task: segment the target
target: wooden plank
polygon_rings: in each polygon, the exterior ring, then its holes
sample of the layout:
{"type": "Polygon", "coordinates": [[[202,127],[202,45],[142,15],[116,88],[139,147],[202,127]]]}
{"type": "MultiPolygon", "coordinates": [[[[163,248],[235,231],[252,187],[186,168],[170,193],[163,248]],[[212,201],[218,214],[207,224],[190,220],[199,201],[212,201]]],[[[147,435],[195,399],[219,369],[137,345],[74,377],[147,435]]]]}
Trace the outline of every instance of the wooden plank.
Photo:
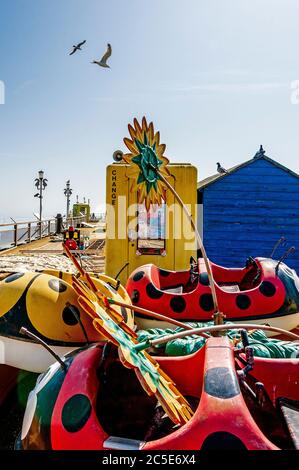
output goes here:
{"type": "Polygon", "coordinates": [[[229,208],[222,205],[223,206],[210,206],[207,208],[205,208],[205,216],[212,216],[223,217],[223,213],[226,209],[229,212],[230,216],[238,216],[241,214],[247,218],[249,216],[268,216],[275,213],[275,217],[284,217],[284,219],[291,217],[299,217],[298,208],[293,207],[289,208],[274,208],[266,207],[268,208],[258,207],[249,207],[240,209],[240,207],[230,206],[229,208]]]}
{"type": "Polygon", "coordinates": [[[282,183],[283,184],[289,184],[293,186],[299,186],[299,179],[289,174],[282,174],[281,172],[276,174],[254,173],[249,174],[245,173],[237,172],[218,179],[215,183],[209,186],[217,186],[229,184],[234,183],[244,184],[248,184],[256,182],[266,183],[270,185],[270,186],[282,183]]]}
{"type": "MultiPolygon", "coordinates": [[[[298,210],[298,201],[291,201],[287,198],[283,199],[281,198],[278,205],[277,201],[269,199],[256,200],[252,199],[247,200],[239,198],[234,199],[230,198],[229,201],[229,208],[239,208],[243,210],[250,208],[259,210],[261,208],[269,208],[271,209],[279,207],[281,211],[289,208],[298,210]]],[[[216,200],[214,198],[210,199],[208,196],[205,200],[204,209],[209,210],[212,208],[219,208],[220,212],[223,208],[227,209],[228,205],[228,201],[223,198],[216,200]]]]}
{"type": "Polygon", "coordinates": [[[298,184],[294,185],[286,184],[273,185],[271,186],[265,182],[260,182],[255,182],[242,183],[234,182],[227,182],[217,186],[211,186],[206,190],[212,193],[216,192],[217,193],[224,191],[229,195],[230,192],[234,192],[238,191],[243,197],[243,193],[254,193],[254,194],[266,196],[271,198],[271,195],[280,194],[291,193],[298,192],[299,188],[298,184]]]}
{"type": "MultiPolygon", "coordinates": [[[[232,254],[230,253],[226,255],[221,255],[217,252],[209,250],[207,251],[208,258],[216,264],[223,265],[229,265],[232,263],[236,263],[245,266],[246,261],[249,256],[256,258],[260,257],[265,258],[269,258],[269,252],[262,253],[257,251],[249,250],[245,250],[241,252],[232,254]]],[[[299,275],[299,264],[298,260],[290,259],[292,258],[288,258],[284,261],[288,267],[295,270],[299,275]]],[[[280,260],[281,256],[275,256],[274,261],[280,260]]]]}
{"type": "MultiPolygon", "coordinates": [[[[280,202],[282,198],[291,201],[295,201],[299,204],[299,192],[289,192],[286,197],[282,191],[272,192],[271,195],[264,192],[265,191],[247,192],[242,192],[242,197],[244,200],[257,201],[264,201],[270,199],[273,201],[280,202]]],[[[204,204],[205,206],[208,200],[220,200],[229,202],[233,199],[240,199],[240,192],[235,190],[235,191],[214,190],[212,191],[209,187],[204,194],[204,204]]]]}
{"type": "Polygon", "coordinates": [[[283,172],[280,168],[272,166],[266,167],[260,166],[262,167],[258,167],[251,165],[253,166],[248,166],[247,168],[243,168],[237,171],[226,176],[224,179],[232,177],[237,177],[241,176],[242,177],[246,175],[249,176],[253,176],[257,175],[262,176],[279,176],[292,178],[296,180],[298,178],[297,177],[287,172],[283,172]]]}
{"type": "Polygon", "coordinates": [[[298,240],[298,231],[294,232],[286,231],[282,229],[274,231],[275,230],[269,231],[269,227],[259,227],[257,228],[251,227],[245,230],[241,227],[233,227],[228,225],[227,227],[221,227],[221,230],[213,231],[208,227],[205,232],[204,238],[225,239],[229,238],[237,240],[242,240],[250,238],[257,240],[261,240],[270,239],[270,235],[277,239],[284,235],[288,239],[288,243],[291,240],[298,240]]]}
{"type": "Polygon", "coordinates": [[[281,171],[277,167],[276,169],[266,168],[259,168],[261,169],[251,167],[251,169],[247,168],[246,171],[243,169],[233,173],[228,174],[224,177],[217,179],[213,184],[221,184],[227,181],[232,180],[242,181],[249,180],[253,177],[262,177],[267,178],[271,181],[277,179],[275,178],[287,180],[294,183],[297,181],[299,184],[299,178],[289,173],[281,171]]]}
{"type": "Polygon", "coordinates": [[[298,224],[298,232],[299,230],[299,215],[288,216],[272,214],[270,213],[259,216],[258,214],[232,214],[229,210],[229,213],[225,214],[213,214],[205,213],[205,217],[206,223],[213,224],[240,224],[245,226],[255,224],[268,224],[271,226],[278,225],[282,225],[286,227],[291,226],[298,224]]]}
{"type": "Polygon", "coordinates": [[[219,219],[218,221],[206,219],[205,224],[205,229],[208,230],[213,231],[216,236],[219,231],[226,232],[232,231],[232,233],[249,232],[254,233],[258,231],[270,235],[281,234],[281,236],[285,236],[285,234],[290,234],[295,235],[298,240],[299,232],[299,226],[295,223],[294,225],[281,222],[282,223],[271,223],[271,220],[264,219],[245,223],[238,221],[233,222],[225,220],[219,219]]]}

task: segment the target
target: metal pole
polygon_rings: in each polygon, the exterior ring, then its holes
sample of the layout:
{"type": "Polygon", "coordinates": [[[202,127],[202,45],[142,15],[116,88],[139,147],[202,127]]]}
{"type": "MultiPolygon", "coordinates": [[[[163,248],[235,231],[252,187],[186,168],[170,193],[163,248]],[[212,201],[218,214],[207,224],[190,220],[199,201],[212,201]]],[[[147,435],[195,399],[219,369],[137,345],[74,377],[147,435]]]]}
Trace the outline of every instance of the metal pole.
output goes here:
{"type": "Polygon", "coordinates": [[[200,336],[204,333],[210,332],[210,333],[222,331],[233,330],[238,329],[253,330],[272,331],[289,336],[289,337],[298,342],[299,336],[293,333],[280,328],[269,326],[267,325],[234,323],[236,324],[226,324],[210,326],[206,327],[198,328],[164,336],[156,339],[149,339],[135,345],[134,348],[135,350],[140,351],[148,348],[152,346],[160,345],[176,339],[180,339],[188,336],[195,335],[200,335],[200,336]]]}
{"type": "Polygon", "coordinates": [[[70,197],[72,194],[72,190],[70,187],[70,181],[69,179],[66,183],[66,187],[64,190],[64,195],[65,195],[67,200],[66,217],[66,224],[68,224],[68,222],[70,214],[70,197]]]}
{"type": "Polygon", "coordinates": [[[40,209],[39,213],[40,217],[40,225],[39,229],[40,233],[40,240],[42,237],[42,196],[43,198],[42,193],[42,178],[40,178],[40,196],[39,194],[40,202],[40,209]]]}
{"type": "Polygon", "coordinates": [[[218,302],[215,286],[215,284],[211,268],[202,240],[195,224],[192,217],[184,203],[178,194],[172,186],[161,173],[157,171],[161,180],[162,180],[167,187],[177,200],[181,206],[190,223],[193,230],[194,230],[198,245],[201,250],[207,271],[207,273],[210,283],[211,292],[213,300],[214,306],[214,321],[215,325],[219,325],[223,324],[224,317],[223,313],[219,311],[218,302]]]}
{"type": "Polygon", "coordinates": [[[37,189],[39,192],[35,194],[34,198],[35,197],[38,197],[40,201],[39,208],[39,224],[38,222],[39,228],[39,237],[41,240],[42,236],[42,208],[43,190],[46,188],[48,180],[44,178],[44,171],[40,170],[38,174],[38,178],[35,179],[35,185],[37,189]]]}

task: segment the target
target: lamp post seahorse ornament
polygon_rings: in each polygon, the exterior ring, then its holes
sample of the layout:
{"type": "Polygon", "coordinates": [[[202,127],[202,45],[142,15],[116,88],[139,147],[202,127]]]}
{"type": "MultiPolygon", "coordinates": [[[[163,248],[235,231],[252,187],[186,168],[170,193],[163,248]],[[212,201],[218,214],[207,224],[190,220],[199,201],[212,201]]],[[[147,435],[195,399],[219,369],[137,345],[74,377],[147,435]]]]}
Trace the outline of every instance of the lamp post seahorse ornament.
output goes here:
{"type": "Polygon", "coordinates": [[[72,284],[78,296],[78,302],[82,309],[91,317],[94,328],[109,341],[115,345],[118,349],[119,358],[124,366],[134,370],[139,381],[146,392],[150,395],[155,395],[157,399],[171,420],[176,424],[182,425],[189,421],[193,414],[193,412],[189,404],[183,396],[178,390],[172,380],[161,370],[160,366],[143,348],[139,351],[138,344],[137,335],[124,321],[122,315],[115,311],[111,305],[108,298],[103,295],[98,289],[90,276],[79,263],[65,244],[64,249],[68,257],[71,259],[80,275],[72,275],[72,284]]]}

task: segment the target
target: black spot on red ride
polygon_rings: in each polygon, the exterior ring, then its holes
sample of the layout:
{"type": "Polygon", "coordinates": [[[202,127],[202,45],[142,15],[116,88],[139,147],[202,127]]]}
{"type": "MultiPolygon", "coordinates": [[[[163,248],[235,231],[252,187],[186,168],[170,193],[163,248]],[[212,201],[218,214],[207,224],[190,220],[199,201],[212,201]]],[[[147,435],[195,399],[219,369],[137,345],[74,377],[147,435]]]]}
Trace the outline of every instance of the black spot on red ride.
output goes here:
{"type": "Polygon", "coordinates": [[[62,316],[64,323],[70,326],[74,326],[78,324],[79,322],[80,316],[80,312],[78,308],[76,306],[72,305],[69,305],[65,307],[63,311],[62,316]]]}
{"type": "Polygon", "coordinates": [[[168,277],[171,273],[170,271],[162,270],[164,269],[159,269],[159,274],[163,277],[168,277]]]}
{"type": "Polygon", "coordinates": [[[236,303],[238,307],[239,308],[243,310],[247,309],[250,307],[251,303],[250,297],[249,296],[244,294],[241,294],[236,297],[236,303]]]}
{"type": "Polygon", "coordinates": [[[80,431],[84,427],[88,420],[90,416],[92,408],[89,398],[85,395],[81,394],[76,394],[67,401],[63,407],[61,417],[63,426],[68,432],[73,433],[80,431]]]}
{"type": "Polygon", "coordinates": [[[208,435],[202,444],[200,450],[206,451],[213,450],[211,451],[220,450],[247,450],[247,448],[240,438],[232,434],[225,431],[218,431],[208,435]]]}
{"type": "Polygon", "coordinates": [[[144,276],[145,272],[143,271],[138,271],[140,272],[135,273],[133,277],[133,281],[136,282],[140,281],[144,276]]]}
{"type": "Polygon", "coordinates": [[[159,299],[163,296],[163,292],[155,288],[156,287],[152,285],[154,284],[149,283],[146,287],[146,291],[148,296],[153,299],[159,299]]]}
{"type": "Polygon", "coordinates": [[[200,297],[199,302],[200,307],[205,311],[211,311],[214,307],[213,299],[211,294],[207,293],[206,294],[202,294],[200,297]]]}
{"type": "Polygon", "coordinates": [[[24,273],[22,272],[18,273],[16,273],[8,276],[8,277],[5,278],[4,282],[6,283],[10,283],[24,276],[24,273]]]}
{"type": "Polygon", "coordinates": [[[62,281],[58,279],[50,279],[48,283],[49,286],[53,291],[61,293],[67,290],[67,285],[62,281]]]}
{"type": "Polygon", "coordinates": [[[176,313],[181,313],[185,310],[186,306],[186,302],[184,298],[180,296],[176,296],[171,299],[170,304],[171,309],[176,313]]]}
{"type": "Polygon", "coordinates": [[[199,276],[199,280],[200,284],[204,285],[205,286],[209,286],[209,281],[208,274],[206,273],[201,273],[199,276]]]}
{"type": "Polygon", "coordinates": [[[134,304],[138,303],[139,299],[140,299],[140,295],[139,291],[135,289],[135,291],[134,289],[131,295],[131,300],[134,304]]]}
{"type": "Polygon", "coordinates": [[[262,294],[267,297],[271,297],[275,295],[276,291],[276,289],[275,285],[268,281],[263,281],[260,286],[259,289],[262,294]]]}
{"type": "Polygon", "coordinates": [[[121,311],[123,318],[123,319],[126,323],[128,319],[127,311],[125,307],[121,307],[121,311]]]}

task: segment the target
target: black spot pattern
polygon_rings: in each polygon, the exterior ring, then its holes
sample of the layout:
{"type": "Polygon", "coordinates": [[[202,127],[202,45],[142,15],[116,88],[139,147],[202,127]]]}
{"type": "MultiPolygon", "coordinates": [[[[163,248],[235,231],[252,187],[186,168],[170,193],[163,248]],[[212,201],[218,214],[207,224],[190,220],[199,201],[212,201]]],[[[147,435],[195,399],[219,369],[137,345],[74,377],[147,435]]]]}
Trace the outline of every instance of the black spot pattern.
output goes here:
{"type": "Polygon", "coordinates": [[[4,282],[6,283],[10,283],[24,276],[24,273],[22,272],[18,273],[16,273],[9,276],[5,278],[4,282]]]}
{"type": "Polygon", "coordinates": [[[176,296],[171,299],[170,304],[171,309],[176,313],[181,313],[185,310],[186,306],[186,302],[184,298],[180,296],[176,296]]]}
{"type": "Polygon", "coordinates": [[[223,431],[219,431],[210,434],[207,436],[202,445],[200,450],[204,451],[231,450],[247,450],[247,448],[240,438],[230,433],[223,431]]]}
{"type": "Polygon", "coordinates": [[[131,300],[134,304],[138,303],[138,302],[140,298],[140,294],[138,290],[136,289],[134,289],[131,295],[131,300]]]}
{"type": "Polygon", "coordinates": [[[135,273],[133,277],[133,281],[136,282],[140,281],[144,276],[145,272],[143,271],[138,271],[140,272],[135,273]]]}
{"type": "Polygon", "coordinates": [[[236,297],[236,303],[238,307],[239,308],[243,310],[247,309],[250,307],[251,303],[250,297],[244,294],[241,294],[236,297]]]}
{"type": "Polygon", "coordinates": [[[67,305],[64,309],[62,315],[62,316],[64,323],[70,326],[74,326],[78,324],[79,322],[80,316],[80,312],[78,308],[76,306],[72,305],[67,305]]]}
{"type": "Polygon", "coordinates": [[[159,274],[163,277],[168,277],[170,274],[170,272],[162,269],[159,269],[159,274]]]}
{"type": "Polygon", "coordinates": [[[146,291],[148,296],[153,299],[159,299],[163,296],[163,292],[157,289],[150,283],[146,286],[146,291]]]}
{"type": "Polygon", "coordinates": [[[61,293],[67,290],[67,285],[62,281],[58,279],[50,279],[48,283],[49,286],[53,291],[61,293]]]}
{"type": "Polygon", "coordinates": [[[207,293],[206,294],[202,294],[199,300],[200,307],[205,311],[211,311],[214,307],[213,298],[211,294],[207,293]]]}
{"type": "Polygon", "coordinates": [[[89,398],[85,395],[81,394],[76,394],[67,401],[63,407],[61,417],[63,426],[68,432],[73,433],[80,431],[84,427],[90,416],[92,408],[89,398]]]}
{"type": "Polygon", "coordinates": [[[201,273],[199,276],[199,280],[200,284],[204,285],[205,286],[209,286],[209,281],[208,274],[206,273],[201,273]]]}
{"type": "Polygon", "coordinates": [[[268,281],[263,281],[260,286],[259,289],[262,294],[267,297],[271,297],[275,295],[276,291],[276,289],[275,285],[268,281]]]}

